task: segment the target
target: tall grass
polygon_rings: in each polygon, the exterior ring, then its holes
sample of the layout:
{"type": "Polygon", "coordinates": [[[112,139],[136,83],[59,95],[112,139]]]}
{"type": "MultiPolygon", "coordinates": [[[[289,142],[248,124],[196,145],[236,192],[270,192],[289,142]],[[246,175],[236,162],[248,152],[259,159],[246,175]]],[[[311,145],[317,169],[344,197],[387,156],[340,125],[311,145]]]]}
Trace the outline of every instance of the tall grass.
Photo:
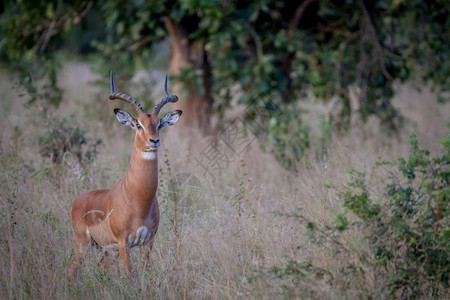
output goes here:
{"type": "MultiPolygon", "coordinates": [[[[161,222],[151,257],[151,266],[143,271],[138,250],[133,251],[133,261],[140,274],[138,285],[131,287],[118,261],[106,274],[99,265],[99,252],[95,249],[90,250],[77,281],[70,286],[65,278],[71,254],[71,205],[74,198],[84,190],[110,187],[127,172],[133,137],[132,132],[114,120],[111,104],[106,101],[108,91],[99,91],[87,83],[94,78],[86,64],[67,64],[60,82],[66,91],[62,107],[54,110],[41,110],[38,104],[24,109],[24,100],[13,87],[12,77],[4,71],[0,73],[1,106],[0,181],[0,298],[17,299],[106,298],[111,299],[134,298],[178,298],[261,299],[289,297],[331,299],[389,297],[375,274],[365,270],[365,277],[342,273],[342,268],[351,262],[357,268],[368,268],[364,262],[368,245],[361,232],[356,229],[321,244],[313,243],[306,229],[291,215],[300,209],[303,216],[321,224],[332,225],[338,212],[343,210],[340,194],[349,178],[349,169],[370,170],[378,158],[391,159],[407,154],[406,132],[413,128],[431,151],[438,151],[437,141],[446,135],[450,105],[439,106],[432,101],[427,89],[422,93],[414,91],[410,86],[398,86],[400,95],[395,102],[408,119],[405,129],[396,136],[387,137],[371,122],[362,129],[354,129],[345,136],[335,137],[329,144],[326,157],[320,160],[307,159],[298,166],[299,173],[291,173],[281,168],[271,155],[261,151],[256,141],[242,155],[227,153],[232,160],[228,166],[216,174],[216,181],[208,181],[194,159],[210,140],[197,138],[194,144],[178,135],[175,128],[168,128],[161,138],[163,144],[159,154],[160,182],[158,194],[161,210],[161,222]],[[63,121],[70,122],[69,127],[84,129],[87,140],[101,140],[97,156],[80,161],[74,153],[64,153],[60,163],[40,154],[39,135],[63,121]],[[184,172],[192,174],[199,180],[201,191],[188,207],[175,206],[172,195],[174,175],[184,172]],[[297,272],[303,268],[291,267],[307,262],[314,263],[303,267],[305,272],[286,277],[279,272],[297,272]],[[341,278],[332,285],[330,278],[341,278]],[[347,251],[335,252],[337,246],[347,251]]],[[[80,150],[83,154],[88,145],[82,144],[80,150]]],[[[373,188],[377,194],[375,182],[373,188]]]]}

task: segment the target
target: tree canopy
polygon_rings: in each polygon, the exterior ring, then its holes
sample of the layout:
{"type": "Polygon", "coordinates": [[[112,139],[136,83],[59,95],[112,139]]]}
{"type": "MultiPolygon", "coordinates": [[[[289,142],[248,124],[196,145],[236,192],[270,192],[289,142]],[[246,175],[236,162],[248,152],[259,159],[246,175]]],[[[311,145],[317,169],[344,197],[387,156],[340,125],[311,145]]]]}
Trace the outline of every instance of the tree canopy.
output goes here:
{"type": "Polygon", "coordinates": [[[0,51],[3,59],[22,74],[23,82],[32,98],[62,99],[57,84],[58,67],[54,57],[55,52],[63,47],[98,53],[113,66],[132,71],[142,59],[150,56],[152,45],[171,39],[169,71],[191,91],[191,97],[207,108],[200,110],[205,115],[213,106],[226,109],[237,85],[242,92],[240,102],[247,103],[263,94],[271,96],[283,105],[298,101],[308,90],[324,101],[336,96],[340,99],[340,109],[334,120],[336,126],[348,126],[351,114],[359,114],[363,120],[374,114],[386,124],[394,126],[398,115],[391,103],[394,82],[412,79],[430,82],[436,87],[437,97],[442,101],[449,100],[450,70],[450,2],[443,0],[425,1],[415,0],[375,1],[353,0],[340,1],[326,0],[285,1],[273,0],[235,1],[164,0],[160,1],[93,1],[87,0],[65,1],[60,0],[46,1],[17,0],[4,3],[1,9],[0,29],[1,33],[0,51]],[[39,77],[47,77],[49,84],[39,89],[35,83],[39,77]],[[358,87],[356,95],[352,100],[349,90],[358,87]],[[77,41],[69,43],[69,38],[77,41]]]}

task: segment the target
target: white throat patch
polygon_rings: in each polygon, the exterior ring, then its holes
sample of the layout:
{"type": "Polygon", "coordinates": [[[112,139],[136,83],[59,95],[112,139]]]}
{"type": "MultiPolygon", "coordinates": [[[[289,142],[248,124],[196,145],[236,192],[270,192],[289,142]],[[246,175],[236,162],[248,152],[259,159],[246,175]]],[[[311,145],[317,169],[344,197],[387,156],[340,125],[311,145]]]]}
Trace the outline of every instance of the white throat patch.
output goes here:
{"type": "Polygon", "coordinates": [[[142,152],[142,158],[144,158],[146,160],[156,160],[157,158],[157,152],[155,151],[149,151],[147,152],[142,152]]]}

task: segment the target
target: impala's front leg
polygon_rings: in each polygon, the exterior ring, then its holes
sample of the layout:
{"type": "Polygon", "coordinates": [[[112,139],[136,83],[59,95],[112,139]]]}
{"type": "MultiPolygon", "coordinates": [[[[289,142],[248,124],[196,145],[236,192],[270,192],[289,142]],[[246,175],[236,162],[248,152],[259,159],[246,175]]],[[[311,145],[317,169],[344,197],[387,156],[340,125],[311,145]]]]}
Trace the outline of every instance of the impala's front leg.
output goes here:
{"type": "Polygon", "coordinates": [[[125,240],[122,240],[118,242],[119,254],[121,261],[128,275],[131,279],[133,279],[132,272],[132,266],[130,260],[130,249],[127,245],[127,244],[125,240]]]}
{"type": "Polygon", "coordinates": [[[68,277],[69,281],[71,281],[77,276],[77,272],[79,267],[83,260],[86,254],[87,250],[89,246],[90,240],[87,235],[74,233],[73,244],[73,255],[70,264],[68,273],[68,277]]]}

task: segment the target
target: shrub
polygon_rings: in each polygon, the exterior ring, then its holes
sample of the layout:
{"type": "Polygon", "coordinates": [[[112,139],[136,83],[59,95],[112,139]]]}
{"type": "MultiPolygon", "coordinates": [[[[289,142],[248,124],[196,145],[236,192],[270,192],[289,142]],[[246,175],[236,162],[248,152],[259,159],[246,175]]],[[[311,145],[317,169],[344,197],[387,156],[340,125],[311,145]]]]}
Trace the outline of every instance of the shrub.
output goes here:
{"type": "Polygon", "coordinates": [[[449,287],[450,253],[449,206],[450,192],[449,180],[450,176],[450,136],[443,140],[444,150],[441,156],[431,158],[428,150],[420,148],[416,136],[413,132],[410,136],[410,153],[408,158],[399,158],[396,163],[379,163],[379,165],[392,166],[397,165],[400,174],[392,172],[385,188],[385,199],[378,204],[373,203],[373,196],[368,190],[363,175],[354,177],[343,197],[345,207],[358,216],[362,229],[367,233],[367,237],[375,258],[378,269],[386,272],[386,283],[392,293],[402,298],[421,297],[429,295],[438,296],[440,291],[444,292],[449,287]]]}
{"type": "Polygon", "coordinates": [[[69,152],[76,156],[80,163],[86,163],[94,159],[97,153],[97,149],[101,142],[101,140],[94,141],[87,137],[86,132],[75,123],[66,119],[60,120],[56,119],[50,124],[49,128],[38,136],[39,152],[42,156],[51,158],[52,162],[60,164],[63,158],[64,153],[69,152]]]}
{"type": "MultiPolygon", "coordinates": [[[[375,170],[387,167],[388,180],[375,182],[387,182],[382,188],[381,197],[376,197],[375,192],[377,187],[368,181],[366,173],[353,171],[351,180],[340,194],[345,212],[337,214],[332,226],[321,224],[310,220],[300,213],[290,215],[298,220],[309,230],[312,242],[321,246],[328,245],[335,254],[349,256],[340,272],[341,276],[331,276],[329,283],[335,286],[340,283],[358,278],[376,278],[382,286],[375,287],[378,291],[365,291],[372,296],[377,293],[386,294],[402,299],[419,298],[446,298],[449,289],[450,251],[449,208],[450,190],[450,135],[442,141],[444,148],[442,155],[431,158],[428,150],[420,148],[416,135],[413,132],[410,136],[410,153],[408,158],[400,158],[395,162],[378,162],[375,170]],[[342,238],[346,232],[350,233],[356,229],[363,233],[363,239],[359,240],[360,244],[367,244],[367,251],[346,246],[342,238]]],[[[279,277],[301,274],[317,268],[311,262],[296,264],[288,263],[288,268],[276,268],[275,274],[279,277]],[[296,266],[303,266],[295,272],[291,270],[296,266]],[[289,269],[289,272],[279,272],[289,269]]]]}

